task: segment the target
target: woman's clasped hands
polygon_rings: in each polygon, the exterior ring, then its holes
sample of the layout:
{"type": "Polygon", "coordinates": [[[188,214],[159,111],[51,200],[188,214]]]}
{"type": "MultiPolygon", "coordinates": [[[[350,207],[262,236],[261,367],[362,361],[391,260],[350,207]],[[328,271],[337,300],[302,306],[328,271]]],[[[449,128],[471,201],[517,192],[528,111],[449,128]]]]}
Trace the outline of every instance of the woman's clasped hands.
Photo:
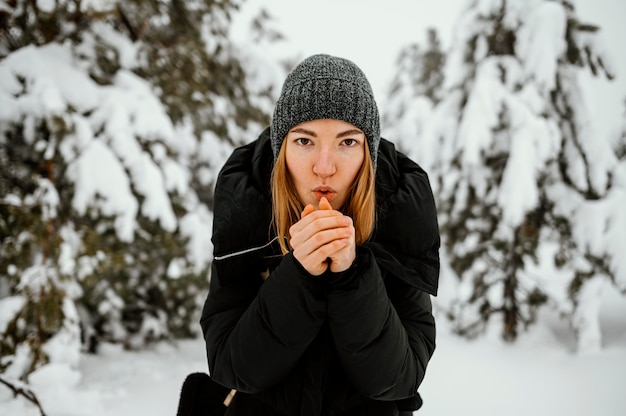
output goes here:
{"type": "Polygon", "coordinates": [[[293,254],[296,259],[311,275],[318,276],[322,274],[330,267],[331,272],[341,272],[347,270],[352,264],[356,256],[355,231],[352,219],[338,211],[334,210],[326,198],[322,196],[317,210],[310,204],[305,207],[301,214],[301,219],[290,228],[290,243],[293,250],[293,254]]]}

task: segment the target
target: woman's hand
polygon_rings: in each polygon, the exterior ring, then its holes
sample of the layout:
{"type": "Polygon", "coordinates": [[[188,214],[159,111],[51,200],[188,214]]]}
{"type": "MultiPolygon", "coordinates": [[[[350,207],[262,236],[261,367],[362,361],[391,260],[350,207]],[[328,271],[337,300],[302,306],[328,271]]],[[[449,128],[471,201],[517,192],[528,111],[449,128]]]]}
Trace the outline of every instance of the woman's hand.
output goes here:
{"type": "Polygon", "coordinates": [[[355,232],[351,217],[342,215],[339,211],[333,210],[326,198],[322,197],[319,204],[319,211],[311,205],[307,205],[301,214],[301,219],[290,228],[291,244],[294,256],[303,267],[312,275],[318,276],[325,272],[330,265],[331,272],[340,272],[348,269],[356,258],[355,232]]]}

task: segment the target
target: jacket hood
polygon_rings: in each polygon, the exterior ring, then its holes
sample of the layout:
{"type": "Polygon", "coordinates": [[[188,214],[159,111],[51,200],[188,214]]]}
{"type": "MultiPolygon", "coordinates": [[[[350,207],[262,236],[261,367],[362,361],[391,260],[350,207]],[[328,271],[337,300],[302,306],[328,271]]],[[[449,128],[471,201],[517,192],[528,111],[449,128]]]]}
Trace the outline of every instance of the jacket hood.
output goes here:
{"type": "MultiPolygon", "coordinates": [[[[440,242],[435,205],[427,174],[420,166],[395,149],[391,142],[381,138],[376,175],[377,220],[374,234],[365,245],[375,256],[380,269],[432,295],[437,295],[439,269],[438,251],[440,242]]],[[[255,141],[234,150],[219,174],[215,192],[215,198],[212,241],[214,246],[214,259],[227,258],[231,261],[243,261],[233,254],[246,253],[266,247],[276,238],[271,227],[271,199],[270,182],[273,158],[268,127],[255,141]]]]}

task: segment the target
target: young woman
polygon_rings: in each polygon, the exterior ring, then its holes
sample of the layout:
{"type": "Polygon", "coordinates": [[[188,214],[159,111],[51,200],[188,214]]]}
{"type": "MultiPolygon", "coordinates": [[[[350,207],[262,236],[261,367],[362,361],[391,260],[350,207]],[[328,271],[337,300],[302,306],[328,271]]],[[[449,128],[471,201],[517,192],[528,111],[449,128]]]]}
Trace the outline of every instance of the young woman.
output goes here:
{"type": "Polygon", "coordinates": [[[230,391],[225,415],[380,415],[410,414],[422,404],[417,391],[435,347],[435,327],[429,295],[436,295],[439,269],[439,236],[434,201],[426,173],[379,135],[379,114],[369,82],[354,62],[326,55],[314,55],[304,60],[287,76],[269,128],[255,141],[234,151],[219,175],[215,193],[213,242],[214,252],[210,291],[200,320],[205,338],[211,380],[230,391]]]}

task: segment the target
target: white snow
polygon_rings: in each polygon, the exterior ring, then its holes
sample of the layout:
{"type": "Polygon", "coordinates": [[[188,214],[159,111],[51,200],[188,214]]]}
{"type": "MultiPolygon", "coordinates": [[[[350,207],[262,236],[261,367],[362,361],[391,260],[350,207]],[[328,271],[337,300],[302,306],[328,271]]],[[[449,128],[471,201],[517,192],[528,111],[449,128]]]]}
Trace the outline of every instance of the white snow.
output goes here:
{"type": "Polygon", "coordinates": [[[122,241],[131,241],[135,230],[135,219],[138,208],[137,201],[133,196],[130,187],[130,183],[122,165],[109,148],[100,141],[92,141],[88,147],[84,148],[80,156],[68,168],[68,175],[77,185],[72,203],[79,214],[84,214],[92,201],[96,201],[103,214],[116,216],[115,225],[117,234],[122,241]]]}
{"type": "Polygon", "coordinates": [[[517,44],[517,52],[523,59],[527,73],[535,79],[542,88],[542,92],[546,93],[554,88],[556,81],[555,76],[558,58],[565,49],[566,14],[562,4],[554,2],[544,2],[533,8],[526,22],[518,33],[517,44]]]}
{"type": "MultiPolygon", "coordinates": [[[[82,71],[73,67],[75,63],[68,49],[59,44],[50,44],[43,47],[37,48],[30,46],[25,47],[11,54],[6,58],[4,71],[10,68],[13,74],[18,74],[33,83],[26,88],[32,89],[33,94],[25,96],[26,100],[16,103],[22,111],[42,115],[48,113],[59,114],[65,110],[65,102],[80,111],[87,111],[95,107],[99,99],[99,95],[96,84],[82,71]]],[[[9,83],[14,84],[6,90],[15,94],[19,87],[8,73],[1,73],[2,84],[9,83]]]]}
{"type": "MultiPolygon", "coordinates": [[[[457,415],[495,416],[504,415],[565,416],[592,415],[615,416],[626,414],[626,402],[622,390],[623,372],[626,368],[626,332],[623,324],[612,333],[611,340],[600,354],[574,355],[563,346],[565,340],[555,335],[566,329],[563,322],[557,320],[553,329],[535,328],[531,334],[524,334],[516,345],[504,345],[497,339],[468,341],[443,334],[438,338],[438,347],[428,369],[425,380],[420,390],[425,402],[423,409],[415,414],[422,416],[457,415]]],[[[612,319],[620,321],[620,314],[624,313],[624,303],[621,298],[622,312],[616,311],[612,319]]]]}
{"type": "Polygon", "coordinates": [[[211,233],[198,232],[197,230],[212,229],[213,218],[211,212],[204,206],[198,205],[196,210],[185,215],[180,221],[180,228],[182,235],[189,238],[188,245],[188,251],[197,273],[212,259],[213,246],[211,240],[211,233]]]}
{"type": "Polygon", "coordinates": [[[0,333],[4,333],[11,320],[13,320],[16,314],[20,311],[26,300],[23,296],[9,296],[0,300],[0,333]]]}

